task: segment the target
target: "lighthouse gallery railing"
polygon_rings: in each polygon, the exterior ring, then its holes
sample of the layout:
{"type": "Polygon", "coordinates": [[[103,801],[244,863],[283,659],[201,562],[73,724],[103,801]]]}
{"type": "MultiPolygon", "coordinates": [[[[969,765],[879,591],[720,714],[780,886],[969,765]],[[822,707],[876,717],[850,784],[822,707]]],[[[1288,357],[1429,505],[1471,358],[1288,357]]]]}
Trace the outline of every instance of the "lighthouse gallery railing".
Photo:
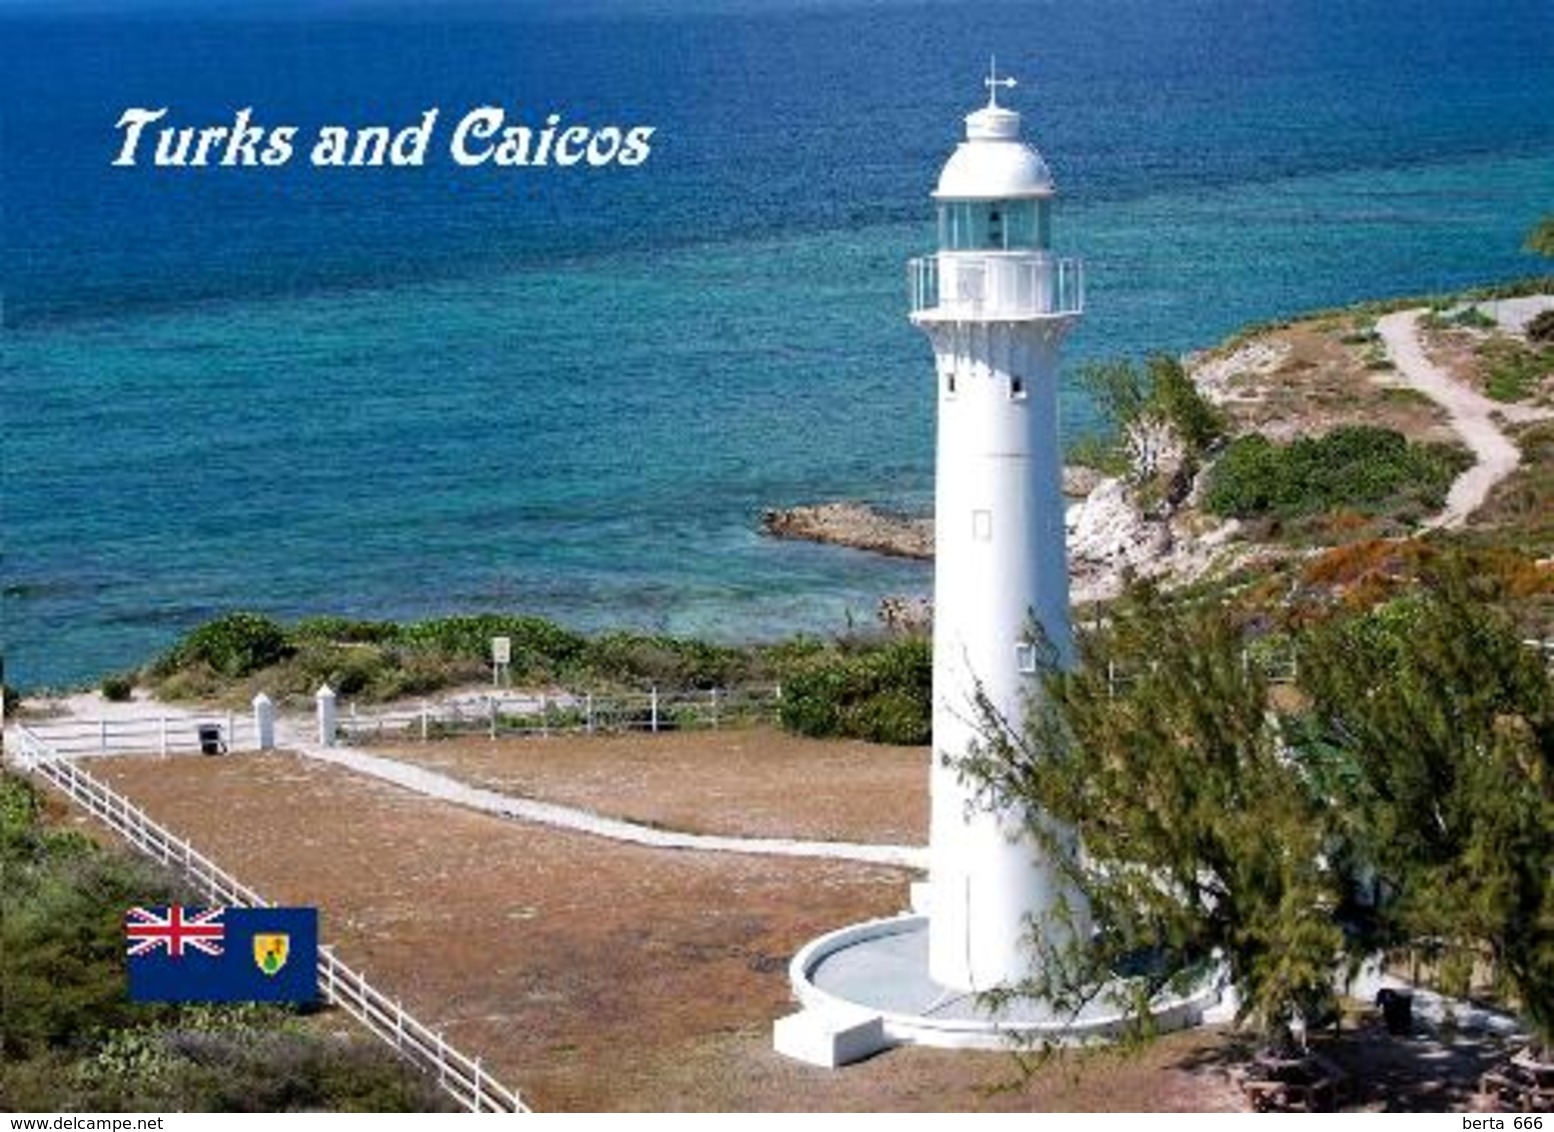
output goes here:
{"type": "Polygon", "coordinates": [[[1060,258],[1045,254],[985,254],[948,253],[911,259],[909,263],[910,310],[915,319],[951,319],[960,317],[1025,319],[1079,315],[1084,309],[1083,261],[1076,258],[1060,258]]]}

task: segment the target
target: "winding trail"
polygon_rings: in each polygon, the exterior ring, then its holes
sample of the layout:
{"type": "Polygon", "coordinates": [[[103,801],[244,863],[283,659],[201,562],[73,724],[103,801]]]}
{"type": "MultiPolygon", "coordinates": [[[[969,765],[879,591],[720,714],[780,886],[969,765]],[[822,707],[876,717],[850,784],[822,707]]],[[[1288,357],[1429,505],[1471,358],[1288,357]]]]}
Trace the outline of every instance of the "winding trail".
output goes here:
{"type": "Polygon", "coordinates": [[[1424,524],[1425,529],[1460,528],[1485,501],[1492,488],[1517,468],[1521,458],[1520,450],[1502,431],[1493,416],[1515,421],[1545,420],[1550,414],[1532,408],[1493,401],[1452,377],[1428,359],[1418,336],[1418,320],[1425,311],[1421,308],[1392,313],[1377,320],[1376,327],[1401,378],[1411,387],[1446,409],[1451,426],[1475,457],[1475,464],[1455,479],[1442,511],[1424,524]]]}
{"type": "Polygon", "coordinates": [[[517,797],[469,785],[439,772],[348,748],[329,748],[292,742],[282,745],[309,759],[338,766],[440,800],[505,817],[565,829],[652,848],[841,860],[911,868],[927,868],[927,850],[918,847],[774,838],[757,838],[689,833],[608,817],[585,809],[517,797]]]}

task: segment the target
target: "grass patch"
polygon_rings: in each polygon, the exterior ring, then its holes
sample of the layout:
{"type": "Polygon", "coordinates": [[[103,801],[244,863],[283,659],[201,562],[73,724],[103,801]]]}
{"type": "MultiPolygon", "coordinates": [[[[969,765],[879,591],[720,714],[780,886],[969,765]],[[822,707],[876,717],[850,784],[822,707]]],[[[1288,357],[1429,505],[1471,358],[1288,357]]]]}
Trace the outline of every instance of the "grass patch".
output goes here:
{"type": "Polygon", "coordinates": [[[1554,346],[1535,348],[1507,338],[1497,336],[1486,341],[1479,347],[1478,354],[1485,367],[1486,378],[1485,391],[1490,398],[1504,402],[1515,402],[1529,399],[1535,395],[1542,380],[1554,371],[1554,346]]]}

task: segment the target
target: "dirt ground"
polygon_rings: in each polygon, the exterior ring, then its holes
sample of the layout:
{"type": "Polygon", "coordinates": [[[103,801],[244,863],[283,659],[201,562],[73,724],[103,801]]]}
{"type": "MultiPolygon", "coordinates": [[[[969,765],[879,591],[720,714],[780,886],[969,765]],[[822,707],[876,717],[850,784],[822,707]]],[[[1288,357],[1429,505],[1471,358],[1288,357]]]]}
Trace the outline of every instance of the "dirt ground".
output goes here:
{"type": "Polygon", "coordinates": [[[1137,1058],[1077,1071],[1054,1064],[1022,1083],[1011,1056],[902,1049],[836,1073],[788,1062],[770,1050],[771,1022],[791,1009],[785,964],[799,945],[825,930],[904,907],[908,874],[875,866],[643,849],[472,813],[340,770],[281,754],[217,759],[134,757],[91,761],[90,768],[273,900],[320,905],[324,932],[345,958],[525,1094],[540,1109],[949,1109],[1233,1109],[1240,1103],[1214,1053],[1221,1041],[1213,1032],[1178,1035],[1137,1058]]]}
{"type": "Polygon", "coordinates": [[[373,752],[431,768],[465,782],[514,795],[567,804],[614,816],[691,832],[917,845],[927,843],[929,751],[925,748],[891,747],[858,742],[809,740],[766,727],[642,735],[519,737],[492,740],[482,736],[370,748],[373,752]]]}
{"type": "Polygon", "coordinates": [[[1236,397],[1225,405],[1240,429],[1254,429],[1281,441],[1317,435],[1341,424],[1366,424],[1395,429],[1412,440],[1456,442],[1443,410],[1423,396],[1402,386],[1392,368],[1370,368],[1369,362],[1380,365],[1381,347],[1367,336],[1372,334],[1370,320],[1333,320],[1300,322],[1265,334],[1261,339],[1285,352],[1282,362],[1266,374],[1249,373],[1238,376],[1230,383],[1236,397]]]}
{"type": "MultiPolygon", "coordinates": [[[[825,930],[903,908],[909,875],[899,870],[847,863],[647,849],[475,813],[326,765],[272,753],[211,758],[142,756],[91,760],[86,766],[274,901],[319,905],[325,936],[351,964],[544,1110],[854,1110],[1243,1111],[1233,1073],[1246,1052],[1243,1040],[1213,1029],[1171,1035],[1135,1056],[1113,1052],[1056,1061],[1025,1075],[1011,1054],[901,1049],[837,1072],[812,1068],[779,1058],[770,1048],[771,1023],[792,1009],[785,966],[796,948],[825,930]]],[[[1466,1104],[1478,1074],[1499,1051],[1490,1046],[1388,1037],[1369,1021],[1324,1050],[1355,1078],[1348,1106],[1436,1111],[1466,1104]]],[[[698,813],[713,828],[750,833],[710,788],[698,813]]],[[[585,768],[618,753],[615,741],[599,739],[600,752],[575,755],[585,768]]],[[[678,787],[645,771],[645,794],[678,787]]],[[[679,741],[667,758],[696,760],[679,741]]],[[[828,826],[854,836],[869,826],[828,826]]],[[[653,813],[667,801],[641,798],[653,813]]]]}

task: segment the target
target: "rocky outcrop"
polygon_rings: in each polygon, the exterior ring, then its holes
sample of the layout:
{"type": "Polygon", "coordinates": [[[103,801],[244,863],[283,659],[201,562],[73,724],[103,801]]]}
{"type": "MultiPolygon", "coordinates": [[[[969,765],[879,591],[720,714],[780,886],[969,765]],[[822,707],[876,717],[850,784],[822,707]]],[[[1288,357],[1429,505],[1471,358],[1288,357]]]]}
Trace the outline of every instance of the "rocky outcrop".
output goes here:
{"type": "Polygon", "coordinates": [[[927,560],[933,557],[933,522],[931,518],[918,518],[887,511],[860,502],[835,502],[766,511],[761,520],[762,531],[775,537],[815,541],[900,557],[927,560]]]}
{"type": "Polygon", "coordinates": [[[1156,561],[1170,551],[1172,544],[1170,523],[1146,516],[1136,504],[1122,479],[1105,479],[1085,500],[1069,507],[1066,517],[1070,562],[1078,569],[1087,565],[1110,570],[1138,569],[1156,561]]]}
{"type": "MultiPolygon", "coordinates": [[[[934,530],[932,517],[906,515],[857,501],[839,501],[827,503],[768,510],[763,513],[760,525],[763,532],[774,537],[813,541],[901,557],[926,560],[933,558],[934,530]]],[[[1101,474],[1090,468],[1074,466],[1063,468],[1063,493],[1071,499],[1083,499],[1089,496],[1102,481],[1101,474]]]]}
{"type": "Polygon", "coordinates": [[[924,596],[887,596],[880,601],[877,613],[880,622],[891,630],[914,632],[926,631],[931,628],[933,617],[933,603],[931,598],[924,596]]]}

